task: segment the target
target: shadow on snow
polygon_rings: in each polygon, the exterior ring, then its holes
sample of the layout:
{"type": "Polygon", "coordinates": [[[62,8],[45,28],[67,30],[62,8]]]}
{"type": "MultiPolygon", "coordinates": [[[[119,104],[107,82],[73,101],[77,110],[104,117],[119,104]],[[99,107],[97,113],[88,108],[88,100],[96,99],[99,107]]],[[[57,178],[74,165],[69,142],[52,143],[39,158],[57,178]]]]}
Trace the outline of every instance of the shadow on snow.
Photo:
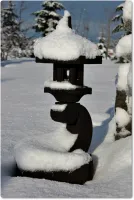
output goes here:
{"type": "MultiPolygon", "coordinates": [[[[96,148],[103,142],[108,132],[109,124],[109,123],[112,119],[114,116],[114,107],[111,107],[111,109],[110,107],[106,113],[110,115],[110,117],[108,119],[104,120],[101,126],[94,127],[93,131],[93,135],[91,145],[89,149],[90,152],[93,153],[96,148]]],[[[98,163],[99,161],[97,156],[93,154],[92,155],[94,164],[94,175],[96,170],[96,169],[98,165],[98,163]]]]}

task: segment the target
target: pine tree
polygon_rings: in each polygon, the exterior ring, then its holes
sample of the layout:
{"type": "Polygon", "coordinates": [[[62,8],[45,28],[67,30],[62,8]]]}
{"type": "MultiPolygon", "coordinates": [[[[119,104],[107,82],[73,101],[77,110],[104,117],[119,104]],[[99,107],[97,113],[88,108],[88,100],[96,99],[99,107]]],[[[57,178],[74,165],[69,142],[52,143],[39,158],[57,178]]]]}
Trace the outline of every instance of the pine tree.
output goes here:
{"type": "Polygon", "coordinates": [[[33,52],[33,47],[32,49],[33,44],[33,40],[30,38],[28,38],[20,26],[23,20],[19,18],[15,11],[15,6],[11,1],[8,2],[8,7],[6,8],[2,7],[1,18],[1,58],[2,60],[6,60],[9,57],[30,57],[33,52]]]}
{"type": "Polygon", "coordinates": [[[130,20],[129,22],[128,20],[127,25],[124,23],[123,17],[123,13],[124,3],[120,4],[116,9],[116,12],[120,13],[116,15],[112,20],[114,22],[119,22],[120,20],[120,24],[119,24],[113,29],[112,33],[116,33],[122,31],[124,31],[124,35],[129,35],[131,32],[132,27],[131,24],[132,24],[130,20]]]}
{"type": "Polygon", "coordinates": [[[106,41],[104,34],[104,30],[102,26],[102,30],[100,34],[100,37],[98,37],[99,43],[97,45],[101,52],[101,54],[102,58],[106,58],[106,50],[105,39],[106,41]]]}
{"type": "Polygon", "coordinates": [[[9,0],[8,4],[8,8],[3,8],[1,14],[1,29],[2,27],[1,36],[2,41],[1,44],[1,55],[2,59],[7,59],[7,57],[10,51],[13,47],[18,47],[19,45],[19,25],[17,19],[18,18],[14,11],[14,6],[11,0],[10,2],[9,0]]]}
{"type": "Polygon", "coordinates": [[[116,22],[114,23],[119,22],[119,24],[113,29],[112,33],[116,33],[122,31],[124,31],[124,24],[122,16],[123,16],[123,7],[124,3],[120,4],[118,7],[117,5],[116,11],[117,15],[113,17],[112,22],[116,22]]]}
{"type": "MultiPolygon", "coordinates": [[[[123,17],[123,10],[125,3],[120,4],[119,7],[118,5],[116,9],[116,13],[118,13],[112,20],[112,22],[121,22],[113,29],[112,33],[115,34],[113,33],[123,32],[122,36],[127,35],[131,34],[131,28],[132,30],[131,22],[129,21],[127,22],[127,26],[124,22],[123,17]]],[[[125,63],[128,61],[122,57],[121,56],[118,60],[119,63],[125,63]]]]}
{"type": "Polygon", "coordinates": [[[49,33],[53,31],[56,27],[58,23],[58,22],[61,18],[61,16],[55,11],[64,9],[63,5],[61,3],[54,1],[44,1],[42,5],[43,9],[39,11],[32,13],[36,16],[35,21],[36,19],[36,23],[33,27],[36,31],[37,32],[41,32],[43,36],[45,36],[49,33]]]}

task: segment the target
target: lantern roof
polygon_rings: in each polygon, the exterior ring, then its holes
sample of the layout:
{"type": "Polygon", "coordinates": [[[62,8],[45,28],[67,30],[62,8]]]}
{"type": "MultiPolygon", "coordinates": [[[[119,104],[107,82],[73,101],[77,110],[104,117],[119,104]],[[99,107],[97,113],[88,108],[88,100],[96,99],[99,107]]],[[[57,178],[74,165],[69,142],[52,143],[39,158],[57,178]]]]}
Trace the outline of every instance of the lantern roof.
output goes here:
{"type": "Polygon", "coordinates": [[[40,60],[40,59],[57,61],[66,61],[64,62],[70,61],[77,60],[81,57],[87,59],[94,59],[99,56],[100,56],[100,52],[96,44],[95,44],[79,35],[78,36],[72,28],[71,30],[71,24],[69,28],[69,18],[71,18],[70,14],[68,11],[64,11],[64,15],[62,19],[59,22],[59,23],[54,31],[45,37],[37,39],[34,46],[34,53],[36,58],[40,60]]]}

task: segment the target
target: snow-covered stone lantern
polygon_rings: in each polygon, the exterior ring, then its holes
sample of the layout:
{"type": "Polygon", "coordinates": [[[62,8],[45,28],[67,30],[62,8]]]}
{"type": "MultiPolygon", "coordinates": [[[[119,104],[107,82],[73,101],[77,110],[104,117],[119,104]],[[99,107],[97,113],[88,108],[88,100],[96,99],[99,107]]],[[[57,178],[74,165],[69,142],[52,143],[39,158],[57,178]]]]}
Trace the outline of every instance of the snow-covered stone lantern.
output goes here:
{"type": "Polygon", "coordinates": [[[28,140],[16,148],[16,159],[17,165],[22,175],[25,176],[50,179],[59,181],[79,184],[83,184],[87,181],[93,179],[93,163],[92,156],[87,153],[92,139],[92,122],[89,112],[80,103],[76,103],[86,94],[92,94],[92,88],[86,87],[83,82],[84,76],[84,64],[102,64],[102,58],[97,46],[88,40],[76,34],[74,30],[72,30],[71,17],[68,11],[65,11],[63,18],[62,18],[54,31],[45,37],[37,40],[34,47],[34,52],[37,63],[53,63],[53,80],[47,81],[45,82],[44,91],[46,93],[50,93],[58,100],[51,110],[51,116],[53,120],[64,124],[64,130],[57,132],[53,134],[49,134],[44,143],[43,150],[42,149],[42,140],[41,145],[39,149],[39,140],[35,142],[35,147],[32,141],[28,140]],[[21,161],[27,160],[27,164],[21,161]],[[32,151],[33,146],[36,150],[32,151]]]}

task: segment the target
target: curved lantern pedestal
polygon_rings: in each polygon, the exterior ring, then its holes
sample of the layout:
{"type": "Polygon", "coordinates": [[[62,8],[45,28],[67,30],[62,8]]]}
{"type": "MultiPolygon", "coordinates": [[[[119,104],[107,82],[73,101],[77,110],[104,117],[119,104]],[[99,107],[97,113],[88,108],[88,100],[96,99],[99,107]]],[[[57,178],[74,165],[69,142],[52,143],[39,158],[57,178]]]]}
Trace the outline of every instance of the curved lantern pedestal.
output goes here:
{"type": "MultiPolygon", "coordinates": [[[[85,107],[78,103],[68,103],[64,111],[61,112],[57,111],[51,109],[51,118],[55,121],[60,122],[66,124],[66,129],[72,134],[78,134],[78,136],[75,142],[71,148],[70,148],[69,152],[71,152],[78,149],[82,149],[85,152],[87,152],[89,148],[91,142],[92,136],[92,121],[90,115],[86,109],[85,107]]],[[[59,103],[58,103],[58,105],[63,105],[59,103]]]]}
{"type": "MultiPolygon", "coordinates": [[[[62,155],[79,156],[84,160],[83,162],[79,167],[75,166],[74,169],[70,170],[61,169],[59,170],[46,170],[44,166],[44,170],[29,170],[28,168],[22,169],[21,166],[17,167],[18,175],[20,176],[24,176],[36,178],[43,178],[62,182],[66,182],[76,184],[83,184],[87,181],[92,180],[94,172],[92,156],[87,153],[91,142],[92,136],[92,130],[93,130],[91,117],[86,108],[79,103],[77,103],[84,95],[92,93],[92,89],[83,85],[84,71],[84,63],[88,64],[92,63],[93,64],[102,64],[102,58],[98,57],[95,59],[87,59],[81,56],[79,59],[67,62],[61,61],[56,61],[41,59],[36,58],[36,62],[41,63],[54,63],[53,76],[53,81],[57,81],[59,83],[64,83],[64,81],[68,82],[77,88],[71,89],[73,88],[53,88],[45,85],[44,92],[49,93],[53,95],[57,101],[54,108],[53,106],[50,113],[51,117],[54,121],[60,122],[66,125],[66,129],[69,134],[73,136],[77,136],[74,142],[66,151],[64,150],[56,153],[61,153],[62,155]],[[65,109],[58,109],[61,105],[65,109]],[[78,155],[74,155],[76,151],[78,155]],[[86,158],[87,157],[85,160],[82,158],[86,158]]],[[[54,151],[53,146],[49,146],[50,151],[54,151]]],[[[69,160],[65,159],[66,161],[65,165],[68,165],[68,161],[69,160]]],[[[48,162],[50,162],[52,158],[48,158],[48,162]]],[[[60,145],[61,143],[61,147],[63,142],[61,138],[60,145]]],[[[43,148],[45,149],[45,145],[43,148]]]]}

